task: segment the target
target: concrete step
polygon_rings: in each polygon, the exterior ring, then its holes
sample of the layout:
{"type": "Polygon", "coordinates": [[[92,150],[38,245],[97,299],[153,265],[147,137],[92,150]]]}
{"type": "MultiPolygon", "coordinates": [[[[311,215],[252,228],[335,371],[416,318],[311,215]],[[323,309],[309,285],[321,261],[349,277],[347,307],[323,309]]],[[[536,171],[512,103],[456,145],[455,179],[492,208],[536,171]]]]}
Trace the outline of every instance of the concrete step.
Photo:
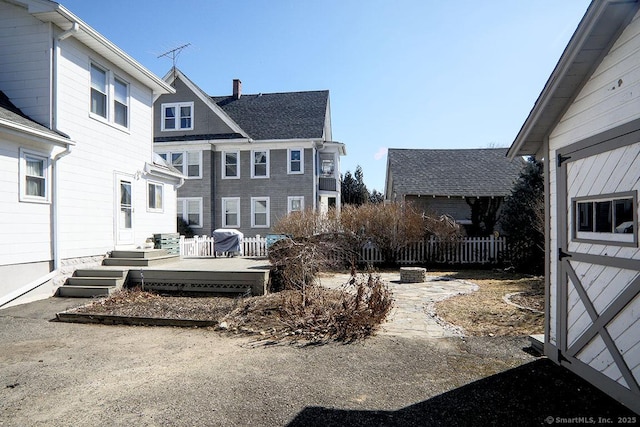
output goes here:
{"type": "Polygon", "coordinates": [[[100,277],[121,278],[125,278],[127,271],[126,269],[112,269],[97,268],[93,269],[79,269],[74,271],[74,277],[100,277]]]}
{"type": "Polygon", "coordinates": [[[170,254],[168,252],[166,249],[143,249],[139,250],[115,250],[111,252],[111,258],[139,258],[148,259],[162,257],[170,254]]]}
{"type": "Polygon", "coordinates": [[[124,284],[125,278],[123,277],[69,277],[64,285],[71,286],[79,286],[102,287],[120,287],[124,284]]]}
{"type": "Polygon", "coordinates": [[[88,297],[105,296],[109,295],[115,291],[117,287],[93,286],[72,286],[64,285],[59,288],[58,287],[57,296],[64,297],[88,297]]]}
{"type": "Polygon", "coordinates": [[[124,257],[120,258],[107,258],[103,260],[103,266],[117,266],[140,267],[146,267],[163,263],[167,261],[178,260],[180,256],[176,255],[165,255],[163,256],[156,256],[152,258],[146,258],[134,257],[128,258],[124,257]]]}

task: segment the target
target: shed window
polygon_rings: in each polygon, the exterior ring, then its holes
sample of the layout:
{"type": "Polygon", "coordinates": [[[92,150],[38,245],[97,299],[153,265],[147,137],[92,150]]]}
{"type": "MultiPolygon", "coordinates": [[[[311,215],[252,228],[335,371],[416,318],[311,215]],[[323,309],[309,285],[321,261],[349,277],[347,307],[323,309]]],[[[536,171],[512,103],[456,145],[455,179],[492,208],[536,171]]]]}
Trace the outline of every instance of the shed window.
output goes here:
{"type": "Polygon", "coordinates": [[[629,242],[637,242],[636,233],[637,214],[636,216],[637,196],[635,192],[631,192],[606,196],[588,197],[574,200],[575,224],[574,238],[578,241],[629,242]]]}

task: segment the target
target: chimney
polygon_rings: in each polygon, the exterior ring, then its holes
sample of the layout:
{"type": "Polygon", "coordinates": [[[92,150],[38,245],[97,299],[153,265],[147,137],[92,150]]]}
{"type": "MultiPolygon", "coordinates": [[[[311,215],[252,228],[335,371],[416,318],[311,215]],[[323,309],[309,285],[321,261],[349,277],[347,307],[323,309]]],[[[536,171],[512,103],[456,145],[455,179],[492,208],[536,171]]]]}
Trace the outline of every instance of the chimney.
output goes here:
{"type": "Polygon", "coordinates": [[[233,98],[235,99],[239,99],[241,95],[242,84],[240,80],[238,79],[234,79],[233,82],[233,98]]]}

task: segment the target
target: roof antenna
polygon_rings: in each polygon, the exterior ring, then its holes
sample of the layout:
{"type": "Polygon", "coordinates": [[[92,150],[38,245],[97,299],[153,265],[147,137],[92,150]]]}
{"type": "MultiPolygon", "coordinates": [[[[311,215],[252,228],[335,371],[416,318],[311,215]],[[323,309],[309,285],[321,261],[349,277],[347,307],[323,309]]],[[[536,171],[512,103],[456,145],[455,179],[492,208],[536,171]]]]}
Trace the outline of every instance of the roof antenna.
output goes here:
{"type": "Polygon", "coordinates": [[[177,47],[159,55],[157,58],[166,57],[171,59],[172,61],[172,68],[174,75],[174,81],[175,83],[176,73],[176,66],[177,58],[182,51],[184,49],[189,46],[192,43],[188,43],[177,47]]]}

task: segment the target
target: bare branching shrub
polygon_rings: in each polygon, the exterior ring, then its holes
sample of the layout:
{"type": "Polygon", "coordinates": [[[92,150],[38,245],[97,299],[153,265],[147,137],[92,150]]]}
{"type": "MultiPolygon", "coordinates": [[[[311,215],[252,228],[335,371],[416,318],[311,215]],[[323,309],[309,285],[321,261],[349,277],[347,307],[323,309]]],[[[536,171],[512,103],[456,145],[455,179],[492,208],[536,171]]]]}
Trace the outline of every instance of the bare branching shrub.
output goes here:
{"type": "Polygon", "coordinates": [[[408,245],[422,240],[428,235],[434,235],[442,239],[450,240],[460,236],[460,229],[450,217],[426,215],[419,211],[411,203],[369,204],[357,205],[345,205],[339,213],[333,209],[326,213],[318,213],[309,210],[290,214],[275,225],[274,229],[276,233],[286,234],[296,238],[311,238],[320,234],[342,236],[340,243],[341,250],[351,256],[347,261],[358,262],[358,255],[365,244],[373,244],[378,248],[387,264],[395,264],[399,251],[408,245]]]}
{"type": "Polygon", "coordinates": [[[326,213],[320,213],[309,209],[303,211],[293,212],[283,218],[274,225],[273,230],[275,233],[288,235],[294,238],[310,237],[322,233],[338,232],[340,228],[339,219],[339,215],[336,209],[331,209],[326,213]]]}
{"type": "Polygon", "coordinates": [[[424,215],[425,225],[428,234],[432,235],[441,240],[449,241],[458,239],[462,233],[460,227],[450,215],[439,215],[432,213],[428,213],[424,215]]]}
{"type": "Polygon", "coordinates": [[[290,293],[283,299],[281,318],[282,322],[292,331],[311,341],[318,342],[333,340],[348,342],[367,337],[374,333],[385,319],[392,307],[393,303],[391,292],[378,276],[372,273],[358,276],[353,272],[352,277],[343,290],[330,290],[320,287],[314,287],[307,295],[306,303],[302,304],[302,295],[290,293]]]}
{"type": "Polygon", "coordinates": [[[348,236],[334,233],[322,233],[314,236],[279,240],[269,249],[269,259],[272,265],[271,276],[271,287],[273,291],[293,289],[301,291],[303,304],[306,303],[307,289],[316,284],[317,273],[323,270],[331,270],[344,267],[344,261],[354,257],[349,252],[349,248],[353,246],[348,236]]]}
{"type": "Polygon", "coordinates": [[[341,217],[341,223],[344,229],[354,235],[359,236],[360,241],[369,241],[377,246],[387,263],[396,263],[398,251],[409,244],[423,240],[426,235],[425,222],[422,213],[417,211],[411,204],[389,203],[391,204],[367,204],[351,209],[344,208],[341,217]]]}

